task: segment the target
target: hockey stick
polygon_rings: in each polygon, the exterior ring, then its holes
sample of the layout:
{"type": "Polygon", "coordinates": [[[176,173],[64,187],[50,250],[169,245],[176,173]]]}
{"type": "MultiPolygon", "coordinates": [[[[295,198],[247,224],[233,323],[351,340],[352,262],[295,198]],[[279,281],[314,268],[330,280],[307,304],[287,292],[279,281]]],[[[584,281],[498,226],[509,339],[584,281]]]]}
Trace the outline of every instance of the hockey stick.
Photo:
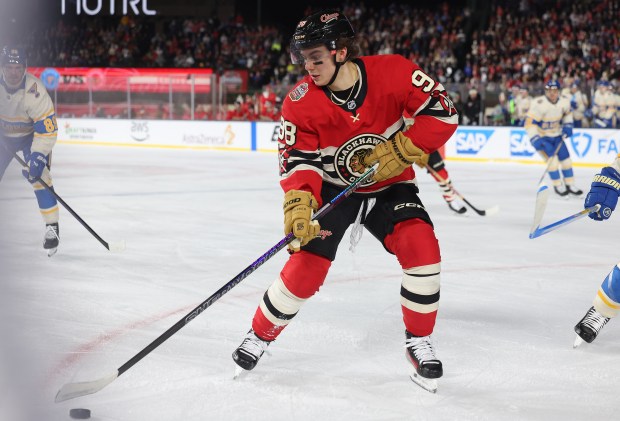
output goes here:
{"type": "MultiPolygon", "coordinates": [[[[452,186],[452,189],[457,196],[461,199],[473,210],[479,215],[484,216],[488,216],[493,215],[499,212],[499,206],[496,205],[484,210],[480,210],[473,205],[455,189],[452,186]]],[[[447,184],[446,180],[427,164],[426,169],[436,178],[442,183],[447,184]]]]}
{"type": "Polygon", "coordinates": [[[596,212],[600,209],[600,205],[596,205],[588,208],[586,208],[579,212],[570,216],[553,223],[541,228],[536,228],[531,234],[530,232],[529,238],[532,239],[539,237],[549,232],[557,229],[563,226],[582,218],[592,212],[596,212]]]}
{"type": "Polygon", "coordinates": [[[532,235],[539,227],[546,208],[549,197],[550,191],[549,187],[543,183],[539,185],[537,193],[535,205],[535,210],[534,217],[532,225],[530,232],[530,239],[532,235]]]}
{"type": "MultiPolygon", "coordinates": [[[[68,383],[61,387],[55,398],[55,403],[86,395],[95,393],[109,384],[154,350],[173,335],[199,315],[267,261],[296,238],[290,232],[269,250],[186,315],[120,367],[115,372],[95,381],[68,383]]],[[[345,189],[315,213],[312,220],[318,220],[358,189],[361,183],[370,177],[375,171],[379,164],[375,164],[354,181],[345,189]]]]}
{"type": "MultiPolygon", "coordinates": [[[[125,248],[124,242],[109,243],[102,239],[80,216],[58,195],[52,187],[51,187],[40,178],[36,182],[38,182],[47,190],[52,193],[55,197],[74,218],[90,233],[108,250],[114,252],[119,252],[124,250],[125,248]]],[[[25,168],[28,168],[28,166],[24,160],[18,155],[14,152],[14,156],[19,163],[25,168]]]]}
{"type": "Polygon", "coordinates": [[[548,172],[551,165],[559,150],[564,142],[563,138],[559,143],[554,151],[554,153],[549,157],[547,161],[547,165],[544,172],[541,177],[538,183],[539,186],[543,181],[548,172]]]}

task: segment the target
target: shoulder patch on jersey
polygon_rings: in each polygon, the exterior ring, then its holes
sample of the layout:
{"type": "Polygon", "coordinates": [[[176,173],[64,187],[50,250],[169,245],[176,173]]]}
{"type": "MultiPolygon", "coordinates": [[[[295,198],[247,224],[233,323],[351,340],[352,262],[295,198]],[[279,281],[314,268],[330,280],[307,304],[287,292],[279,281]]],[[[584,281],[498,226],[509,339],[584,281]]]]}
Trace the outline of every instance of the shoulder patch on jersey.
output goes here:
{"type": "Polygon", "coordinates": [[[308,84],[309,83],[305,82],[299,85],[292,90],[289,94],[289,98],[293,101],[299,101],[308,91],[308,84]]]}
{"type": "Polygon", "coordinates": [[[27,93],[30,94],[34,94],[35,96],[35,98],[37,98],[41,95],[40,94],[37,89],[37,84],[36,82],[28,89],[27,93]]]}

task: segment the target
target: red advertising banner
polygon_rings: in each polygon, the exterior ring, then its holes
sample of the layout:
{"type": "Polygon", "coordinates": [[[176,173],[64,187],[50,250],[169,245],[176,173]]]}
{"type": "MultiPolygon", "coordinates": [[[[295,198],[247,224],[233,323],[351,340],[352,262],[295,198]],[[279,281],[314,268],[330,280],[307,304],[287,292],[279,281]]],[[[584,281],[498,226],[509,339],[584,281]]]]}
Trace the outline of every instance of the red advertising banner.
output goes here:
{"type": "MultiPolygon", "coordinates": [[[[213,69],[141,68],[55,68],[31,67],[27,70],[41,79],[48,90],[69,91],[120,91],[166,93],[170,91],[177,92],[186,92],[207,93],[211,92],[211,78],[213,74],[213,69]]],[[[247,84],[247,71],[244,77],[247,84]]]]}

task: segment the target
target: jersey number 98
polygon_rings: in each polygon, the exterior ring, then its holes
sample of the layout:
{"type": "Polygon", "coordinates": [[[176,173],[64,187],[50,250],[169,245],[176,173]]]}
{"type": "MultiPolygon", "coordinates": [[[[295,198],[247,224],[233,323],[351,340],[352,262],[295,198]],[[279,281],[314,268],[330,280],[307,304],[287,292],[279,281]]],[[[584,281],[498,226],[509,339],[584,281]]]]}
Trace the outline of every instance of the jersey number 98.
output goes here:
{"type": "Polygon", "coordinates": [[[280,126],[278,136],[280,140],[284,141],[286,145],[291,146],[295,144],[296,140],[296,135],[297,129],[296,125],[290,122],[285,120],[282,116],[280,119],[280,126]]]}

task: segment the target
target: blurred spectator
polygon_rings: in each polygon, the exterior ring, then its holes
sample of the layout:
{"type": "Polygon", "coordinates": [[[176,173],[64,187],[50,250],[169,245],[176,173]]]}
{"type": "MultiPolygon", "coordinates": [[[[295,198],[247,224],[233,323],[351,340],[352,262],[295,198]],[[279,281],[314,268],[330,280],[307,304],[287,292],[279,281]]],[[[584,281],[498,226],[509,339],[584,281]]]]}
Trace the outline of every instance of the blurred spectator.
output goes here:
{"type": "Polygon", "coordinates": [[[240,94],[236,99],[232,108],[228,110],[225,119],[228,120],[254,120],[254,115],[253,110],[250,104],[246,100],[245,102],[243,98],[240,94]]]}
{"type": "Polygon", "coordinates": [[[197,120],[212,120],[215,118],[212,114],[212,106],[207,104],[198,104],[195,111],[194,115],[194,119],[197,120]]]}
{"type": "Polygon", "coordinates": [[[585,117],[585,112],[589,105],[588,97],[583,92],[579,90],[579,80],[575,79],[573,80],[569,80],[570,84],[568,87],[563,89],[562,94],[564,96],[569,100],[572,112],[573,112],[574,127],[576,128],[589,127],[589,124],[585,117]]]}
{"type": "Polygon", "coordinates": [[[498,99],[498,104],[488,109],[487,114],[486,113],[487,119],[486,124],[492,126],[504,126],[510,124],[510,114],[507,96],[504,92],[500,92],[498,99]]]}
{"type": "Polygon", "coordinates": [[[269,101],[265,101],[261,109],[259,116],[259,120],[268,121],[280,121],[280,112],[275,108],[275,104],[269,101]]]}
{"type": "Polygon", "coordinates": [[[593,102],[594,126],[600,128],[612,128],[615,126],[616,100],[614,93],[611,91],[609,82],[605,80],[601,80],[598,84],[598,88],[594,94],[593,102]]]}
{"type": "Polygon", "coordinates": [[[482,125],[482,102],[477,89],[471,88],[465,101],[463,109],[463,125],[482,125]]]}
{"type": "Polygon", "coordinates": [[[105,111],[102,107],[97,107],[96,110],[94,117],[99,118],[105,118],[107,117],[105,111]]]}
{"type": "Polygon", "coordinates": [[[264,89],[259,98],[259,114],[263,115],[266,103],[269,103],[272,111],[274,106],[276,102],[276,97],[275,93],[270,85],[265,85],[264,89]]]}
{"type": "Polygon", "coordinates": [[[453,102],[455,109],[456,109],[459,116],[459,124],[463,124],[464,110],[464,105],[462,101],[460,92],[456,91],[451,93],[450,96],[453,102]]]}
{"type": "Polygon", "coordinates": [[[517,106],[519,99],[519,88],[520,88],[518,84],[514,84],[511,88],[510,94],[508,96],[507,105],[507,109],[509,117],[509,124],[512,126],[517,126],[518,116],[518,111],[517,106]]]}
{"type": "Polygon", "coordinates": [[[515,126],[523,126],[528,112],[531,105],[532,99],[526,87],[520,86],[518,96],[516,102],[516,115],[515,126]]]}

